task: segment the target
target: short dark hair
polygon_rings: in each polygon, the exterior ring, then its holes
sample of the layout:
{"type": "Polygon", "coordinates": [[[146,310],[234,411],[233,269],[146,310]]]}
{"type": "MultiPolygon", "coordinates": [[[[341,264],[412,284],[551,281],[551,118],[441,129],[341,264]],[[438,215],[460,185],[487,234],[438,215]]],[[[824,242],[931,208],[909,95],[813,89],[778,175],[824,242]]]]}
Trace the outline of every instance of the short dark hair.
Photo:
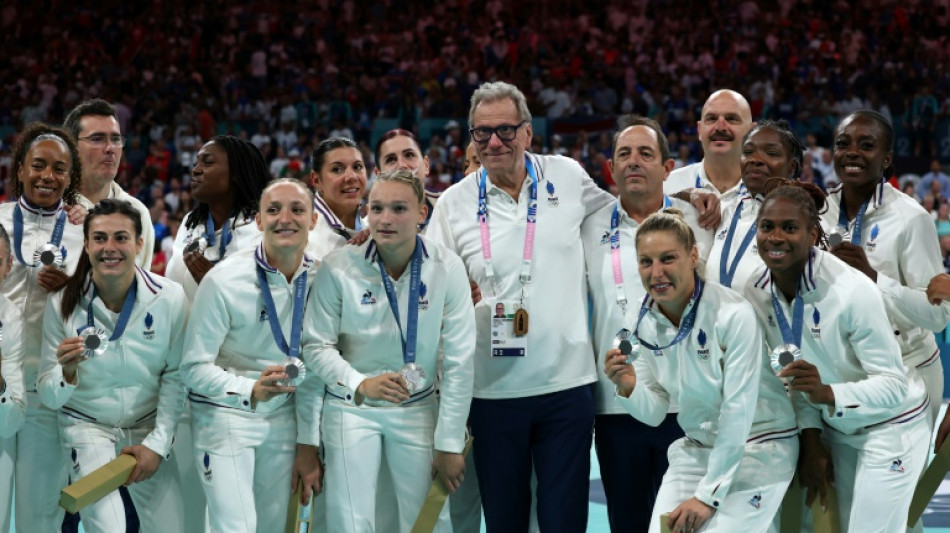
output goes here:
{"type": "Polygon", "coordinates": [[[334,149],[350,147],[358,150],[359,148],[356,142],[346,137],[331,137],[320,142],[312,151],[310,159],[310,164],[311,170],[319,174],[325,161],[326,154],[334,149]]]}
{"type": "Polygon", "coordinates": [[[63,199],[67,204],[74,205],[78,194],[80,194],[82,187],[81,177],[82,175],[81,162],[74,137],[62,129],[53,127],[39,122],[34,122],[27,126],[21,135],[13,149],[11,171],[13,183],[13,196],[18,199],[23,193],[23,185],[20,181],[19,176],[29,150],[40,136],[46,139],[58,140],[65,144],[69,152],[71,160],[69,176],[69,182],[64,190],[63,199]]]}
{"type": "Polygon", "coordinates": [[[786,150],[797,166],[795,173],[792,177],[796,178],[800,175],[804,165],[803,146],[801,142],[792,130],[788,122],[782,118],[776,121],[768,120],[759,121],[756,126],[748,131],[742,141],[744,143],[757,131],[767,128],[775,132],[779,137],[786,150]]]}
{"type": "Polygon", "coordinates": [[[627,129],[634,126],[645,126],[655,131],[656,133],[659,151],[661,156],[662,162],[666,162],[671,157],[668,140],[660,125],[655,120],[638,115],[631,114],[619,117],[617,121],[617,130],[613,137],[612,148],[612,152],[616,152],[616,145],[620,135],[627,129]]]}
{"type": "Polygon", "coordinates": [[[381,161],[380,163],[382,145],[389,140],[399,136],[404,136],[412,140],[421,155],[423,156],[421,146],[415,134],[408,130],[398,128],[387,131],[376,143],[375,150],[376,164],[377,168],[381,166],[381,161]]]}
{"type": "Polygon", "coordinates": [[[839,122],[835,128],[835,133],[844,121],[850,118],[863,118],[868,119],[879,124],[883,131],[885,136],[884,143],[889,152],[893,152],[894,147],[895,133],[892,123],[884,115],[877,111],[870,109],[861,109],[851,113],[839,122]]]}
{"type": "Polygon", "coordinates": [[[81,131],[81,119],[86,116],[105,116],[117,118],[115,106],[102,99],[93,99],[84,101],[73,108],[66,117],[63,124],[63,128],[70,132],[74,138],[78,138],[81,131]]]}

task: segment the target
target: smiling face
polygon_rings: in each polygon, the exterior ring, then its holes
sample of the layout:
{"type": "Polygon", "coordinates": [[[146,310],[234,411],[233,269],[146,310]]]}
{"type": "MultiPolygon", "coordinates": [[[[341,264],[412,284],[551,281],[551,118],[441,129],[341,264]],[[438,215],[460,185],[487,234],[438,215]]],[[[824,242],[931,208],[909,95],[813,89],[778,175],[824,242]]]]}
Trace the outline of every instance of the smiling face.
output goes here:
{"type": "Polygon", "coordinates": [[[71,158],[69,151],[64,144],[52,139],[47,139],[35,143],[27,152],[18,176],[23,188],[23,195],[29,203],[42,208],[51,208],[56,206],[62,198],[70,178],[71,158]]]}
{"type": "Polygon", "coordinates": [[[748,190],[754,194],[761,194],[764,185],[767,180],[774,177],[790,179],[794,176],[797,169],[797,165],[788,149],[783,143],[780,134],[768,127],[763,127],[752,132],[742,146],[741,165],[742,179],[748,190]]]}
{"type": "Polygon", "coordinates": [[[89,258],[95,278],[97,283],[104,283],[134,275],[136,255],[140,252],[143,245],[143,239],[135,235],[135,222],[123,213],[111,213],[113,214],[97,215],[88,223],[88,230],[84,244],[84,248],[89,258]]]}
{"type": "Polygon", "coordinates": [[[614,178],[620,188],[620,196],[633,201],[641,201],[646,198],[658,198],[662,196],[663,183],[675,164],[671,158],[663,162],[656,133],[651,127],[637,125],[625,129],[617,138],[614,150],[614,158],[610,161],[614,178]]]}
{"type": "Polygon", "coordinates": [[[801,274],[808,260],[811,247],[816,244],[818,237],[818,229],[809,220],[805,210],[797,203],[789,198],[780,197],[768,199],[761,208],[757,225],[756,239],[759,255],[772,272],[786,280],[797,279],[801,274]]]}
{"type": "Polygon", "coordinates": [[[382,181],[375,184],[370,194],[368,206],[368,222],[371,234],[378,246],[396,248],[411,245],[415,240],[419,225],[425,222],[427,211],[426,205],[418,200],[417,194],[409,184],[390,181],[382,181]]]}
{"type": "Polygon", "coordinates": [[[337,216],[354,213],[360,205],[367,180],[365,167],[361,153],[358,149],[348,146],[333,149],[326,153],[322,167],[313,171],[311,175],[313,184],[324,200],[337,216]]]}
{"type": "Polygon", "coordinates": [[[648,294],[666,311],[675,310],[674,314],[681,313],[688,303],[695,287],[694,272],[698,263],[698,252],[695,246],[688,250],[673,231],[665,230],[656,230],[637,236],[638,269],[642,283],[648,294]]]}
{"type": "Polygon", "coordinates": [[[317,218],[312,202],[302,183],[282,182],[267,187],[261,197],[259,211],[256,215],[257,226],[262,231],[265,250],[269,257],[291,253],[303,252],[308,243],[309,233],[315,226],[317,218]]]}
{"type": "Polygon", "coordinates": [[[407,170],[413,172],[417,177],[422,178],[428,176],[430,167],[428,156],[423,156],[417,143],[412,139],[404,135],[398,135],[386,141],[380,147],[380,155],[378,164],[377,173],[394,170],[407,170]]]}
{"type": "Polygon", "coordinates": [[[865,187],[875,184],[882,179],[884,170],[892,162],[893,154],[885,143],[886,135],[884,129],[878,122],[866,117],[852,115],[844,119],[836,128],[834,142],[834,167],[836,175],[843,185],[854,187],[865,187]]]}
{"type": "Polygon", "coordinates": [[[752,126],[751,111],[748,104],[742,96],[732,91],[719,91],[711,96],[704,105],[700,119],[697,124],[699,138],[703,147],[705,156],[729,155],[738,156],[742,139],[752,126]]]}
{"type": "Polygon", "coordinates": [[[231,196],[229,163],[226,150],[213,141],[202,146],[197,155],[191,172],[192,176],[190,184],[193,197],[199,201],[207,204],[231,196]]]}
{"type": "MultiPolygon", "coordinates": [[[[507,141],[503,141],[494,133],[487,141],[475,143],[479,160],[490,176],[497,174],[508,176],[516,174],[518,170],[522,168],[526,147],[530,146],[532,134],[532,125],[528,122],[517,128],[514,139],[507,141]]],[[[473,128],[496,128],[502,126],[517,126],[522,120],[514,102],[509,97],[494,101],[479,103],[473,113],[473,128]]]]}

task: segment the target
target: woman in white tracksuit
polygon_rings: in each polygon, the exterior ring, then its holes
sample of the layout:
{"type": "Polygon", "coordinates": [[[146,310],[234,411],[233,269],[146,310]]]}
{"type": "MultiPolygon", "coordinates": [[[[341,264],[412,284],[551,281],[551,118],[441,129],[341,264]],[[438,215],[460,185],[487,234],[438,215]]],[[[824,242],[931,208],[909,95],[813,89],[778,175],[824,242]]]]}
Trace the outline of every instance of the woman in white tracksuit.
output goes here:
{"type": "MultiPolygon", "coordinates": [[[[409,171],[385,172],[378,177],[370,197],[368,216],[372,240],[358,247],[347,247],[329,255],[318,273],[317,290],[311,301],[304,337],[306,363],[328,383],[322,425],[327,464],[327,505],[330,532],[375,532],[375,487],[382,457],[386,456],[396,491],[400,532],[409,532],[424,502],[433,469],[453,492],[464,478],[464,433],[473,387],[474,313],[467,279],[459,257],[417,236],[417,227],[426,217],[422,185],[409,171]],[[440,348],[442,353],[441,398],[433,393],[440,348]]],[[[437,530],[449,530],[448,509],[443,509],[437,530]]]]}
{"type": "MultiPolygon", "coordinates": [[[[177,467],[170,450],[185,394],[179,376],[182,340],[187,319],[187,301],[179,284],[136,268],[135,258],[143,245],[141,219],[134,206],[122,200],[104,199],[91,210],[85,220],[85,247],[76,271],[62,291],[49,298],[44,314],[43,351],[38,385],[40,397],[49,408],[58,410],[61,436],[73,479],[81,478],[121,454],[133,455],[137,464],[126,481],[144,531],[184,531],[177,467]]],[[[117,491],[82,510],[84,529],[90,532],[125,531],[125,508],[117,491]]]]}
{"type": "Polygon", "coordinates": [[[803,155],[801,144],[784,120],[774,122],[766,120],[759,123],[747,133],[742,143],[740,164],[742,181],[740,198],[733,213],[725,213],[716,234],[706,265],[707,279],[718,282],[724,286],[741,290],[746,280],[761,268],[762,261],[758,254],[755,239],[755,221],[762,202],[764,183],[772,177],[795,179],[802,167],[803,155]]]}
{"type": "Polygon", "coordinates": [[[21,532],[58,531],[63,520],[63,510],[58,505],[59,493],[68,480],[63,460],[56,412],[42,405],[36,387],[43,333],[43,313],[49,295],[63,286],[69,275],[75,271],[83,243],[81,222],[75,225],[66,212],[71,212],[81,187],[80,159],[74,141],[65,131],[40,124],[33,124],[23,132],[13,154],[13,201],[0,205],[0,222],[10,234],[13,258],[9,274],[0,286],[2,293],[23,316],[23,340],[22,383],[25,390],[26,420],[14,437],[0,438],[0,530],[8,531],[14,491],[17,530],[21,532]],[[47,265],[34,255],[48,245],[58,250],[62,260],[47,265]]]}
{"type": "Polygon", "coordinates": [[[301,372],[299,334],[317,263],[304,252],[316,218],[309,190],[298,180],[281,179],[273,182],[262,192],[256,225],[264,233],[260,246],[233,254],[208,272],[199,286],[187,332],[182,372],[192,407],[192,423],[196,463],[207,500],[211,531],[228,533],[272,531],[285,523],[291,491],[302,480],[304,502],[321,489],[322,468],[318,456],[319,432],[318,425],[324,387],[312,373],[301,372]]]}
{"type": "Polygon", "coordinates": [[[806,504],[818,494],[824,501],[825,481],[833,481],[837,492],[842,532],[904,532],[911,498],[919,476],[928,458],[928,398],[921,378],[902,364],[900,348],[891,330],[881,293],[869,278],[814,245],[824,241],[818,215],[823,207],[824,194],[813,185],[792,183],[769,192],[759,214],[757,236],[759,251],[766,266],[743,290],[765,327],[767,341],[775,354],[801,352],[792,363],[777,362],[778,375],[788,381],[801,433],[801,456],[798,479],[807,490],[806,504]]]}
{"type": "Polygon", "coordinates": [[[326,254],[343,246],[365,227],[365,221],[360,218],[360,208],[367,184],[366,166],[357,144],[349,138],[341,137],[333,137],[320,142],[313,150],[310,158],[311,172],[311,184],[317,192],[314,198],[314,208],[318,215],[317,222],[310,234],[307,254],[320,261],[326,254]]]}
{"type": "MultiPolygon", "coordinates": [[[[254,219],[262,191],[269,179],[267,164],[257,147],[247,141],[230,136],[218,136],[203,145],[197,154],[191,173],[190,189],[197,205],[188,213],[175,238],[172,256],[169,260],[165,276],[182,285],[189,300],[193,300],[199,284],[207,272],[222,260],[240,250],[251,248],[259,243],[261,233],[254,219]]],[[[178,427],[174,449],[177,456],[185,506],[185,523],[190,527],[198,527],[206,521],[206,503],[198,472],[195,468],[194,441],[191,431],[191,406],[187,403],[178,427]]]]}
{"type": "Polygon", "coordinates": [[[776,513],[793,476],[798,452],[797,430],[793,410],[780,381],[769,371],[767,353],[753,309],[740,295],[717,284],[704,282],[697,273],[698,255],[691,230],[680,215],[664,212],[651,215],[638,227],[636,243],[640,276],[647,292],[636,323],[628,326],[639,340],[638,356],[632,366],[618,348],[608,351],[604,371],[617,386],[617,401],[638,420],[655,425],[662,421],[673,403],[679,406],[678,420],[686,435],[669,448],[669,466],[657,496],[649,531],[660,532],[661,515],[669,514],[668,524],[674,532],[776,531],[776,513]]]}

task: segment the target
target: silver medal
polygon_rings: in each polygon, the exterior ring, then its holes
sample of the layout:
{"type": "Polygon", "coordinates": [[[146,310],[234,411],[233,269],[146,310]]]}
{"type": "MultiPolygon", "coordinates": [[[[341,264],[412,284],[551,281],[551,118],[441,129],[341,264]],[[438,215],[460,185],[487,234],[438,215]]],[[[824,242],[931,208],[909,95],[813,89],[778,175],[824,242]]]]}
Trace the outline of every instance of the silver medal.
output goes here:
{"type": "Polygon", "coordinates": [[[427,382],[426,378],[426,374],[423,368],[414,362],[412,363],[406,363],[400,371],[400,374],[406,382],[410,394],[417,392],[425,388],[427,382]]]}
{"type": "Polygon", "coordinates": [[[301,359],[293,357],[288,357],[283,361],[284,371],[288,378],[280,380],[276,383],[280,386],[291,387],[297,387],[302,383],[306,376],[306,367],[301,359]]]}
{"type": "Polygon", "coordinates": [[[796,346],[792,344],[783,344],[778,346],[772,351],[770,359],[771,366],[774,372],[778,373],[791,363],[800,360],[802,356],[800,349],[796,346]]]}
{"type": "Polygon", "coordinates": [[[199,255],[203,255],[208,245],[206,238],[202,236],[195,239],[193,239],[185,246],[184,250],[184,254],[188,254],[196,251],[199,255]]]}
{"type": "Polygon", "coordinates": [[[844,234],[839,231],[835,231],[827,236],[829,248],[833,248],[839,245],[848,240],[848,235],[844,234]]]}
{"type": "Polygon", "coordinates": [[[84,349],[83,356],[88,359],[103,355],[108,347],[108,337],[105,331],[94,326],[86,326],[78,335],[83,338],[83,347],[84,349]]]}
{"type": "Polygon", "coordinates": [[[46,243],[39,247],[34,252],[33,256],[34,266],[49,266],[60,267],[63,263],[62,249],[50,243],[46,243]]]}
{"type": "Polygon", "coordinates": [[[622,354],[627,357],[627,364],[631,364],[638,358],[639,352],[637,349],[638,342],[632,331],[622,327],[618,332],[613,341],[613,347],[619,349],[622,354]]]}

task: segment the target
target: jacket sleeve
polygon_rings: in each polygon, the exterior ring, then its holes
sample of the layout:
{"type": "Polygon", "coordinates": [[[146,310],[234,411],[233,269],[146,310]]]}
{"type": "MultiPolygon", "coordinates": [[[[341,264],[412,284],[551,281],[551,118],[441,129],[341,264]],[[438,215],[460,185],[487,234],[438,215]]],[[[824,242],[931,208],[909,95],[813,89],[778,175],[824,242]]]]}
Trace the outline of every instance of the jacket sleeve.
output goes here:
{"type": "Polygon", "coordinates": [[[228,288],[222,285],[216,276],[212,275],[204,278],[195,295],[190,319],[187,323],[181,367],[181,378],[186,388],[198,394],[214,398],[230,406],[247,411],[251,411],[251,397],[255,379],[229,373],[215,363],[222,345],[230,329],[230,316],[229,307],[235,303],[227,301],[228,288]]]}
{"type": "Polygon", "coordinates": [[[169,308],[172,320],[169,340],[166,356],[166,366],[159,377],[160,383],[156,420],[154,429],[147,435],[142,444],[163,457],[168,458],[179,420],[184,409],[186,392],[181,380],[180,369],[185,331],[188,315],[188,304],[184,291],[179,285],[170,282],[161,291],[173,291],[169,308]]]}
{"type": "MultiPolygon", "coordinates": [[[[22,371],[23,357],[22,318],[18,315],[3,316],[2,333],[2,345],[0,345],[0,373],[4,382],[0,387],[0,438],[7,438],[13,436],[24,423],[25,417],[26,403],[22,371]]],[[[12,309],[12,304],[7,303],[12,309]]]]}
{"type": "Polygon", "coordinates": [[[336,266],[325,263],[318,270],[314,285],[314,290],[308,302],[305,325],[302,337],[302,356],[307,367],[326,383],[337,383],[349,389],[346,400],[351,402],[355,401],[355,393],[358,387],[367,377],[354,369],[342,356],[337,348],[338,338],[342,316],[342,282],[336,275],[336,266]]]}
{"type": "Polygon", "coordinates": [[[435,434],[434,445],[436,450],[454,453],[462,453],[465,442],[465,429],[473,392],[474,376],[474,362],[476,339],[475,319],[468,281],[461,260],[452,254],[447,252],[447,289],[442,322],[441,344],[443,355],[443,371],[439,412],[435,434]]]}
{"type": "Polygon", "coordinates": [[[640,354],[634,363],[634,368],[636,375],[636,385],[628,398],[616,394],[616,400],[620,406],[638,420],[648,425],[655,427],[662,423],[668,412],[670,405],[669,393],[660,385],[655,376],[654,368],[655,364],[654,357],[649,351],[638,344],[637,348],[640,354]]]}
{"type": "MultiPolygon", "coordinates": [[[[68,402],[77,386],[66,382],[62,368],[58,361],[57,354],[57,347],[62,340],[76,336],[76,331],[68,331],[68,326],[60,313],[60,304],[62,296],[62,291],[48,298],[45,306],[43,322],[43,338],[37,385],[39,395],[42,403],[50,409],[57,410],[68,402]]],[[[82,369],[82,362],[76,372],[76,383],[81,379],[82,369]]]]}
{"type": "Polygon", "coordinates": [[[719,319],[716,329],[718,339],[725,348],[722,361],[723,369],[722,398],[718,423],[718,433],[710,454],[706,473],[694,494],[700,501],[717,508],[729,493],[745,451],[755,412],[761,373],[764,344],[762,333],[751,305],[743,302],[731,307],[732,316],[724,321],[719,319]]]}

